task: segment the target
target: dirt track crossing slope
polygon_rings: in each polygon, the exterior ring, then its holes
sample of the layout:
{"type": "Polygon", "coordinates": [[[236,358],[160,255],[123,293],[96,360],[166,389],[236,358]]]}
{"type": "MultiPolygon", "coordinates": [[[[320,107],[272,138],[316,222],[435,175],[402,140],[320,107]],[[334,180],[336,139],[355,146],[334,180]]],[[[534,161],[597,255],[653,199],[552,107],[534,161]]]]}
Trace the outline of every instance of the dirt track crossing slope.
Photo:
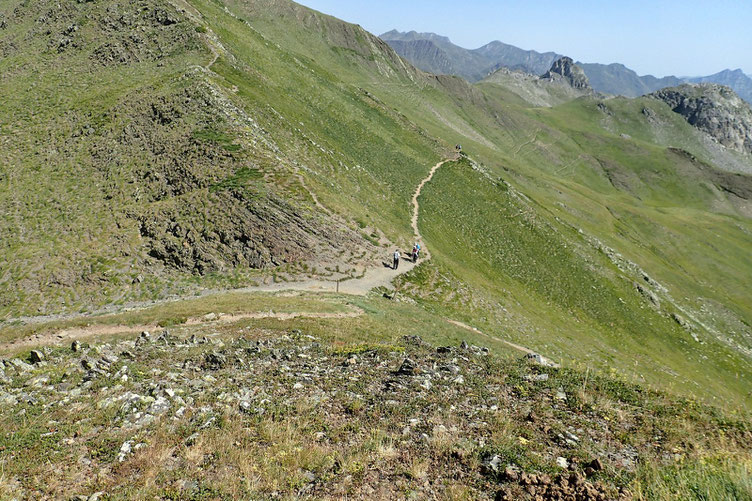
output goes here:
{"type": "MultiPolygon", "coordinates": [[[[447,162],[452,160],[446,159],[436,164],[430,171],[428,176],[420,182],[412,198],[413,213],[412,215],[411,224],[416,241],[423,241],[418,227],[419,212],[420,208],[418,199],[425,184],[431,180],[438,169],[447,162]]],[[[430,259],[430,252],[427,248],[424,252],[425,259],[430,259]]]]}

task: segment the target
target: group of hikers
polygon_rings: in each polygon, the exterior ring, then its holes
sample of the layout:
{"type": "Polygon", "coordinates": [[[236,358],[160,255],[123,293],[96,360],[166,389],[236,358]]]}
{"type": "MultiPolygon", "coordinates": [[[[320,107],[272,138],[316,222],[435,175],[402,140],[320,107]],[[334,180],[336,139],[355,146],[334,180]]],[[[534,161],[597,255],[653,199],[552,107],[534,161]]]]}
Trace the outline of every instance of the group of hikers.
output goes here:
{"type": "MultiPolygon", "coordinates": [[[[420,244],[416,242],[413,247],[411,254],[412,262],[415,263],[417,262],[421,248],[420,244]]],[[[393,264],[392,269],[397,270],[399,265],[399,263],[401,256],[399,249],[396,249],[393,255],[393,264]]]]}

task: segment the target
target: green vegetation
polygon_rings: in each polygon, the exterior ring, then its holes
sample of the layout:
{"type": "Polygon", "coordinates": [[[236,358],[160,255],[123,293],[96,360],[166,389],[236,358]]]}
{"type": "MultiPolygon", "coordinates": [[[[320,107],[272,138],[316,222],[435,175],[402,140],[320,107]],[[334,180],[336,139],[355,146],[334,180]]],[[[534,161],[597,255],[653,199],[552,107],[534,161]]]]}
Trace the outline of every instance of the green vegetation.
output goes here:
{"type": "MultiPolygon", "coordinates": [[[[78,354],[66,348],[44,349],[48,362],[29,371],[4,370],[13,382],[3,391],[21,389],[29,400],[10,405],[6,393],[0,393],[0,448],[4,462],[0,493],[7,498],[23,490],[39,497],[102,492],[116,498],[223,496],[235,497],[375,495],[387,493],[479,498],[505,490],[522,496],[524,484],[505,480],[503,468],[511,464],[523,473],[558,478],[571,474],[556,464],[559,456],[577,463],[571,472],[615,499],[617,492],[632,493],[635,499],[744,499],[749,495],[749,423],[691,400],[681,400],[627,382],[617,376],[539,366],[518,360],[521,352],[501,349],[489,338],[453,325],[422,307],[377,297],[359,299],[360,316],[335,318],[245,318],[240,315],[258,312],[250,304],[296,305],[312,313],[343,308],[351,299],[343,296],[229,295],[193,300],[193,312],[227,308],[239,315],[231,322],[209,319],[177,325],[146,340],[133,333],[82,346],[78,354]],[[483,461],[497,455],[503,466],[498,473],[482,467],[483,461]],[[415,374],[397,372],[406,357],[417,367],[415,374]],[[586,464],[599,457],[602,470],[586,473],[586,464]],[[430,339],[441,344],[441,352],[424,342],[430,339]],[[504,356],[487,354],[478,344],[504,356]],[[50,464],[79,467],[49,469],[50,464]]],[[[122,314],[91,325],[125,324],[131,314],[122,314]]],[[[39,334],[56,327],[40,325],[39,334]]]]}

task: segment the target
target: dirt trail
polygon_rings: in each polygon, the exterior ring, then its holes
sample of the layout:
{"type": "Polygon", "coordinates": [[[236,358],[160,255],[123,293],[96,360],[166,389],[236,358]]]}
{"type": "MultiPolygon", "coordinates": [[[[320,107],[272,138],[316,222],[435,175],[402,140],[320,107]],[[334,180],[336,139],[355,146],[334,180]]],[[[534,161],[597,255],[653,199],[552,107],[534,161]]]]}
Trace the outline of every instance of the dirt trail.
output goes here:
{"type": "MultiPolygon", "coordinates": [[[[412,270],[416,266],[406,257],[410,254],[403,249],[404,259],[401,259],[398,270],[391,269],[391,252],[386,256],[387,260],[379,266],[366,269],[362,277],[339,281],[312,279],[294,282],[280,282],[229,290],[204,291],[202,297],[232,292],[269,292],[292,291],[324,292],[363,296],[373,289],[380,287],[390,288],[392,282],[395,278],[412,270]]],[[[108,335],[146,331],[161,331],[157,325],[143,325],[133,326],[100,324],[40,334],[9,343],[0,343],[0,351],[25,347],[60,343],[66,340],[108,335]]],[[[270,318],[289,319],[298,317],[315,318],[345,318],[351,314],[282,313],[263,312],[238,315],[228,315],[220,317],[224,321],[235,321],[241,318],[270,318]]],[[[83,314],[37,316],[9,320],[3,323],[19,320],[28,324],[88,318],[95,322],[95,316],[99,314],[116,314],[121,312],[106,308],[100,311],[83,314]]],[[[413,213],[411,223],[416,241],[422,241],[418,226],[420,205],[418,199],[425,184],[429,182],[440,167],[453,159],[446,159],[436,164],[419,184],[412,198],[413,213]]],[[[163,300],[134,305],[122,311],[131,311],[144,309],[171,302],[178,301],[182,298],[172,298],[163,300]]],[[[422,259],[430,259],[430,252],[425,248],[422,259]]],[[[201,319],[190,319],[187,324],[202,323],[201,319]]],[[[355,316],[362,314],[361,310],[355,316]]]]}
{"type": "MultiPolygon", "coordinates": [[[[474,332],[483,336],[503,343],[515,349],[524,353],[529,354],[539,355],[538,353],[528,348],[511,342],[498,337],[487,334],[474,327],[472,327],[462,322],[454,320],[448,319],[447,318],[447,322],[470,331],[474,332]]],[[[559,367],[559,365],[547,359],[552,367],[559,367]]]]}
{"type": "MultiPolygon", "coordinates": [[[[147,331],[153,334],[159,333],[166,329],[155,324],[127,325],[104,325],[100,324],[78,327],[73,327],[57,331],[38,334],[24,339],[20,339],[5,343],[0,343],[0,353],[10,350],[40,346],[58,345],[68,342],[94,337],[138,333],[147,331]]],[[[204,316],[190,318],[184,323],[177,326],[220,325],[232,323],[246,319],[268,319],[289,320],[299,318],[326,319],[334,319],[355,318],[363,315],[364,310],[353,306],[351,311],[341,312],[276,312],[272,311],[232,314],[220,314],[212,317],[204,316]]]]}
{"type": "MultiPolygon", "coordinates": [[[[446,159],[436,164],[430,171],[428,176],[420,182],[412,198],[413,212],[411,222],[412,227],[416,241],[423,241],[418,227],[419,209],[420,209],[418,199],[425,184],[431,180],[438,169],[447,162],[454,160],[446,159]]],[[[424,259],[430,259],[430,251],[425,248],[424,255],[424,259]]]]}
{"type": "Polygon", "coordinates": [[[531,139],[519,145],[517,149],[513,152],[513,156],[517,156],[521,151],[524,147],[535,142],[537,139],[538,134],[542,131],[538,128],[537,128],[534,133],[531,139]]]}

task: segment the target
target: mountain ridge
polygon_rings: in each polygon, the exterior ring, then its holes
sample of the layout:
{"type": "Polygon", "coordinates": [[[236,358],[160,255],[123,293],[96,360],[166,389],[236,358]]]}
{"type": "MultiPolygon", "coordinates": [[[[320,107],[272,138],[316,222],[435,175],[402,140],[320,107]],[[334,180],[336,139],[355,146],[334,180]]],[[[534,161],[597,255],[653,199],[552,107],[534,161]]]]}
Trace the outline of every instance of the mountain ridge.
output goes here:
{"type": "MultiPolygon", "coordinates": [[[[519,69],[535,75],[540,75],[547,71],[553,62],[563,56],[554,52],[543,53],[533,50],[523,50],[496,40],[476,49],[465,49],[453,44],[449,38],[432,33],[418,33],[414,31],[407,33],[392,30],[381,35],[387,42],[400,41],[394,44],[397,52],[420,68],[429,71],[432,66],[425,56],[411,47],[419,41],[427,39],[440,40],[442,45],[439,49],[452,47],[449,53],[434,55],[445,58],[450,62],[444,67],[451,68],[457,74],[466,78],[472,82],[480,80],[502,66],[512,69],[519,69]],[[466,57],[470,60],[463,65],[457,63],[457,57],[466,57]],[[481,67],[476,65],[477,55],[483,55],[481,67]],[[488,50],[490,46],[504,48],[496,51],[488,50]]],[[[642,75],[620,63],[585,63],[577,61],[577,64],[582,67],[595,90],[603,93],[633,97],[649,94],[662,88],[676,86],[682,83],[716,83],[729,86],[748,102],[752,104],[752,78],[741,71],[727,69],[712,75],[697,77],[680,77],[672,76],[656,77],[650,74],[642,75]]]]}

